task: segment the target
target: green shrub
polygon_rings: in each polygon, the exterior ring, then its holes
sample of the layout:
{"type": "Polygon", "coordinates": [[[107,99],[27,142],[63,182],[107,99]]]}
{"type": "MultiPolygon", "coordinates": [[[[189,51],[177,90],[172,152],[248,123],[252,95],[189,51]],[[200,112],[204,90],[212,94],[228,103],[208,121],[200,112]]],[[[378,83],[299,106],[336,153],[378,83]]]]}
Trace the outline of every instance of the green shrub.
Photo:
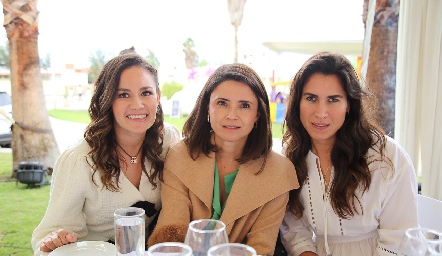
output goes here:
{"type": "Polygon", "coordinates": [[[167,99],[169,99],[177,92],[183,89],[184,85],[174,81],[170,82],[167,82],[162,85],[161,91],[161,95],[167,97],[167,99]]]}

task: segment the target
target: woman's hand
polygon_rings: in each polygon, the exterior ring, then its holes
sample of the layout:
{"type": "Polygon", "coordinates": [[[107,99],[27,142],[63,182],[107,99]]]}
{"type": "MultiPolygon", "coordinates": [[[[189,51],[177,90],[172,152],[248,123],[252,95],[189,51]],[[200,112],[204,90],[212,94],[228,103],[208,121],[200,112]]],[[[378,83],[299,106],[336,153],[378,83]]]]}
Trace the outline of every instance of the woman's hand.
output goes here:
{"type": "Polygon", "coordinates": [[[72,233],[70,234],[67,230],[61,229],[57,230],[59,231],[55,231],[48,235],[43,241],[40,246],[40,251],[45,252],[50,252],[57,248],[66,244],[77,242],[77,235],[76,233],[72,233]]]}

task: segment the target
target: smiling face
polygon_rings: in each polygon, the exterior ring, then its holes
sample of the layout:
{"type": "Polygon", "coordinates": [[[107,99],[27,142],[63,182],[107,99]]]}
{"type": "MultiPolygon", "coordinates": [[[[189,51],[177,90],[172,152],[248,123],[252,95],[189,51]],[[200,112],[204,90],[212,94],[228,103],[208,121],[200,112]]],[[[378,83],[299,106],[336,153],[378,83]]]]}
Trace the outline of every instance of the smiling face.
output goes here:
{"type": "Polygon", "coordinates": [[[253,128],[255,123],[258,119],[258,102],[257,98],[249,86],[243,83],[229,80],[221,83],[215,88],[210,96],[209,111],[211,126],[214,132],[217,145],[227,142],[239,142],[244,146],[247,140],[249,134],[253,128]]]}
{"type": "Polygon", "coordinates": [[[336,137],[336,133],[344,123],[349,104],[344,90],[339,79],[336,75],[323,75],[318,73],[313,75],[312,75],[303,88],[300,104],[300,117],[301,121],[311,138],[313,145],[322,144],[330,146],[334,144],[336,137]]]}
{"type": "Polygon", "coordinates": [[[149,128],[155,123],[157,107],[159,105],[160,93],[157,93],[156,85],[153,76],[145,69],[137,66],[133,66],[123,71],[121,74],[118,88],[112,107],[114,118],[114,127],[118,138],[123,134],[126,136],[132,134],[144,135],[149,128]]]}

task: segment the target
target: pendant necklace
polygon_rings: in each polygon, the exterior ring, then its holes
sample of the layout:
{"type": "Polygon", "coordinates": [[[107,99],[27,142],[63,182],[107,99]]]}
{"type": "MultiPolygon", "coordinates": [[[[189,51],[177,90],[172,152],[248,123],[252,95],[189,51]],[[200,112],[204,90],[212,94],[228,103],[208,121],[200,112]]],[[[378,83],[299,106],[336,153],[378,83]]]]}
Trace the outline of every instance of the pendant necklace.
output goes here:
{"type": "Polygon", "coordinates": [[[120,143],[116,143],[123,151],[123,152],[131,158],[130,163],[132,164],[136,164],[137,162],[137,157],[139,154],[142,148],[142,147],[143,143],[140,147],[136,155],[135,156],[131,156],[131,155],[127,153],[121,145],[118,144],[120,143]]]}

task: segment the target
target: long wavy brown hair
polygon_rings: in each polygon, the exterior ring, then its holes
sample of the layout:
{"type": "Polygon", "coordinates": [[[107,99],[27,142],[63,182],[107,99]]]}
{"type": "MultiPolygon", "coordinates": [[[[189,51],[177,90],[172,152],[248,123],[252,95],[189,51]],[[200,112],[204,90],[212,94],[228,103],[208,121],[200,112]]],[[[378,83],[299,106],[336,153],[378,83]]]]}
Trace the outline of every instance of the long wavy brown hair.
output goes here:
{"type": "MultiPolygon", "coordinates": [[[[259,118],[255,129],[254,127],[248,136],[241,158],[235,159],[240,163],[245,163],[250,160],[258,158],[262,156],[266,157],[271,150],[272,146],[272,139],[270,115],[269,100],[264,84],[258,75],[253,69],[246,65],[238,64],[226,64],[216,69],[213,74],[209,77],[183,127],[183,135],[185,144],[187,145],[191,156],[194,160],[202,153],[208,156],[211,151],[217,152],[216,145],[211,143],[212,130],[210,124],[207,119],[210,100],[210,97],[215,88],[222,82],[230,80],[243,83],[248,85],[258,99],[258,108],[259,118]]],[[[265,161],[262,166],[258,173],[260,173],[264,167],[265,161]]]]}
{"type": "MultiPolygon", "coordinates": [[[[157,94],[159,89],[157,70],[139,55],[133,52],[117,56],[105,64],[96,82],[89,109],[89,113],[91,121],[87,127],[84,136],[91,149],[88,153],[92,161],[88,161],[89,165],[93,168],[92,179],[96,185],[94,178],[94,173],[99,172],[103,187],[111,191],[119,191],[119,186],[118,181],[121,170],[118,158],[115,130],[113,126],[114,118],[112,106],[116,96],[120,80],[121,73],[128,68],[136,66],[143,68],[152,75],[156,84],[157,94]]],[[[157,176],[161,177],[164,161],[161,157],[163,140],[163,121],[164,119],[161,104],[159,104],[156,115],[156,119],[153,125],[146,132],[142,147],[141,158],[143,171],[148,177],[151,184],[157,186],[155,180],[157,176]],[[144,161],[151,161],[151,170],[145,170],[144,161]]]]}
{"type": "Polygon", "coordinates": [[[300,103],[304,87],[312,75],[319,73],[325,75],[334,75],[338,77],[345,92],[349,106],[349,111],[342,126],[336,133],[336,141],[332,148],[331,159],[335,172],[330,190],[331,203],[334,210],[340,218],[348,218],[359,213],[356,206],[360,204],[356,191],[360,186],[362,193],[369,189],[371,182],[371,174],[368,167],[370,163],[366,156],[368,150],[372,148],[381,154],[381,160],[384,156],[386,140],[383,129],[378,126],[373,118],[375,99],[367,88],[363,88],[354,69],[348,59],[342,55],[328,52],[321,52],[311,57],[300,69],[295,76],[291,84],[290,93],[284,125],[287,129],[283,136],[283,142],[285,146],[285,155],[295,164],[300,188],[290,192],[289,206],[292,213],[301,218],[304,208],[300,201],[300,192],[308,177],[308,169],[306,157],[312,147],[311,138],[301,122],[300,117],[300,103]]]}

